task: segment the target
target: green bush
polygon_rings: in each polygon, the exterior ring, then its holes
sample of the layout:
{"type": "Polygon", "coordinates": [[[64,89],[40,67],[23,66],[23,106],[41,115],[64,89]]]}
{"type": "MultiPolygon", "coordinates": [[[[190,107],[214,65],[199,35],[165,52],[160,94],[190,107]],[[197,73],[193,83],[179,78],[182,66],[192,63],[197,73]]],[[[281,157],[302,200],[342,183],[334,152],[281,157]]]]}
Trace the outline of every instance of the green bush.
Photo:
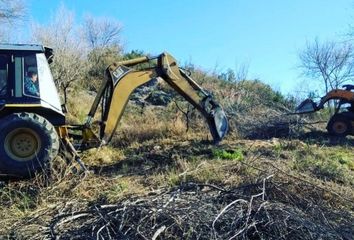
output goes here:
{"type": "Polygon", "coordinates": [[[240,161],[244,160],[244,156],[242,151],[240,150],[223,150],[215,149],[217,150],[213,150],[213,157],[226,160],[236,160],[240,161]]]}

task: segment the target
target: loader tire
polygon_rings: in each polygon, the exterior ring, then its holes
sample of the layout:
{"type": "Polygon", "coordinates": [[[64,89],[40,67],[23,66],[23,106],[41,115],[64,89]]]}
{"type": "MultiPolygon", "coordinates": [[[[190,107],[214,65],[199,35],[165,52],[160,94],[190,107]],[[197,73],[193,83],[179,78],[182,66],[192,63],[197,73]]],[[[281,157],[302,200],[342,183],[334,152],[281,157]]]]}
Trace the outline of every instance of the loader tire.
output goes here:
{"type": "Polygon", "coordinates": [[[42,171],[47,172],[50,168],[50,163],[58,153],[59,147],[59,143],[58,136],[54,127],[48,120],[43,117],[33,113],[22,112],[8,115],[0,120],[0,173],[10,176],[24,178],[33,177],[37,172],[42,171]]]}
{"type": "Polygon", "coordinates": [[[352,125],[350,119],[349,120],[346,116],[339,114],[333,116],[332,117],[328,123],[327,128],[328,132],[332,135],[340,137],[344,137],[348,135],[352,132],[352,125]]]}

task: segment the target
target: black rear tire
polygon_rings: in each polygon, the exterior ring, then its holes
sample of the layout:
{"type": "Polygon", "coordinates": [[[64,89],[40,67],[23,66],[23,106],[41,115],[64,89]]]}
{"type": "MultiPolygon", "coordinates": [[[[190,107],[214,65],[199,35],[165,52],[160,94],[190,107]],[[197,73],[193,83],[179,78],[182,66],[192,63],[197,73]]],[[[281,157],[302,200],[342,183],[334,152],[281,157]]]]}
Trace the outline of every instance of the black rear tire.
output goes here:
{"type": "Polygon", "coordinates": [[[58,136],[54,127],[48,120],[36,114],[32,113],[23,112],[21,113],[13,113],[0,119],[0,172],[9,176],[22,177],[33,177],[37,172],[42,171],[47,172],[50,168],[50,163],[58,153],[59,147],[59,143],[58,136]]]}
{"type": "Polygon", "coordinates": [[[327,129],[330,134],[336,136],[340,137],[344,137],[352,133],[352,125],[350,119],[344,115],[340,114],[335,114],[337,115],[333,115],[329,122],[328,121],[327,129]]]}

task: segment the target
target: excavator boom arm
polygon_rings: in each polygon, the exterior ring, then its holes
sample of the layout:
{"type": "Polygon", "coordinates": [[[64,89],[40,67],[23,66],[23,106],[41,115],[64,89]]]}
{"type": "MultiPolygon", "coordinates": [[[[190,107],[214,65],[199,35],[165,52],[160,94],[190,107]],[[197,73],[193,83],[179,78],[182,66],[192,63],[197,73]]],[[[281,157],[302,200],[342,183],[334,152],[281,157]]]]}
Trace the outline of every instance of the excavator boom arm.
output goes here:
{"type": "MultiPolygon", "coordinates": [[[[317,104],[310,99],[307,99],[300,104],[296,109],[296,113],[298,114],[315,112],[320,110],[324,108],[324,106],[328,101],[333,100],[339,100],[346,103],[354,103],[354,92],[352,91],[351,91],[354,87],[351,89],[336,89],[329,91],[326,95],[322,97],[318,104],[317,104]]],[[[350,85],[344,85],[347,86],[352,86],[350,85]]]]}
{"type": "Polygon", "coordinates": [[[87,126],[89,125],[96,112],[100,102],[102,102],[102,119],[101,124],[100,137],[103,143],[108,143],[111,139],[115,131],[125,109],[127,103],[132,92],[138,87],[156,78],[160,78],[164,80],[175,90],[196,108],[200,111],[205,118],[209,126],[210,131],[215,142],[221,141],[228,129],[228,124],[225,113],[219,104],[183,70],[179,68],[175,59],[169,53],[164,53],[152,58],[144,57],[134,59],[111,64],[107,69],[105,81],[99,90],[88,116],[87,126]],[[144,63],[154,63],[154,67],[142,67],[138,70],[131,67],[144,63]]]}
{"type": "Polygon", "coordinates": [[[325,103],[326,103],[330,100],[335,99],[335,100],[339,100],[347,102],[354,102],[354,92],[348,91],[349,90],[338,89],[334,89],[329,92],[323,97],[321,99],[318,105],[318,108],[321,109],[323,108],[325,103]]]}

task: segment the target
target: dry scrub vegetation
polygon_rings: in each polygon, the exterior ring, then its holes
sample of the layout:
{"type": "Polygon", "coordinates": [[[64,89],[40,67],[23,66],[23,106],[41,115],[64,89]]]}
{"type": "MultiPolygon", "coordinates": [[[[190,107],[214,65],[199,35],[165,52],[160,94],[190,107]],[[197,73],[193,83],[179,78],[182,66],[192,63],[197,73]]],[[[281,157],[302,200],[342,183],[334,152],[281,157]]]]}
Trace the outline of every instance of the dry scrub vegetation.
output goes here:
{"type": "MultiPolygon", "coordinates": [[[[220,75],[207,73],[189,65],[193,78],[206,88],[211,90],[224,108],[230,121],[230,134],[219,146],[210,145],[210,136],[201,116],[163,84],[156,89],[174,98],[162,100],[166,105],[157,107],[148,100],[154,99],[148,91],[130,103],[111,145],[81,153],[83,161],[92,172],[74,175],[75,166],[58,157],[53,163],[51,174],[47,176],[39,174],[36,178],[29,180],[0,182],[0,239],[7,239],[332,239],[353,239],[354,233],[354,139],[333,139],[323,132],[324,126],[310,123],[328,121],[328,116],[315,115],[305,120],[296,116],[287,114],[294,108],[295,100],[284,96],[259,81],[245,81],[247,68],[235,75],[231,70],[220,75]]],[[[55,48],[55,56],[51,67],[55,81],[69,110],[67,117],[69,123],[82,123],[108,63],[140,56],[142,52],[136,51],[124,55],[120,40],[121,23],[87,16],[82,24],[77,24],[73,12],[62,6],[47,25],[34,24],[32,31],[33,40],[55,48]]],[[[312,59],[318,60],[315,49],[323,49],[326,56],[325,69],[320,68],[323,74],[341,82],[352,78],[352,60],[351,47],[337,48],[332,44],[321,45],[316,41],[314,46],[309,46],[302,56],[303,67],[310,66],[309,76],[318,74],[318,66],[311,66],[312,59]]],[[[14,21],[25,15],[23,0],[0,1],[7,14],[0,14],[0,23],[14,21]]],[[[2,24],[0,39],[7,39],[11,32],[2,24]]]]}
{"type": "MultiPolygon", "coordinates": [[[[86,152],[83,159],[93,172],[89,174],[75,175],[61,166],[54,169],[49,183],[44,183],[40,177],[31,181],[10,182],[2,187],[0,198],[1,202],[1,234],[13,239],[176,239],[267,239],[271,238],[290,239],[350,239],[353,233],[353,161],[352,146],[320,146],[297,141],[275,139],[263,141],[239,140],[228,140],[219,146],[211,146],[197,139],[176,138],[153,139],[116,148],[107,147],[86,152]]],[[[55,164],[60,165],[59,158],[55,164]]]]}
{"type": "MultiPolygon", "coordinates": [[[[205,87],[211,89],[224,107],[230,120],[230,135],[218,146],[209,145],[211,138],[205,125],[198,113],[176,98],[163,107],[157,107],[147,103],[142,106],[131,102],[124,115],[116,135],[110,145],[80,153],[91,173],[73,174],[71,170],[73,166],[58,157],[53,164],[51,176],[38,175],[35,179],[24,181],[12,181],[3,183],[0,192],[0,235],[7,239],[351,239],[354,233],[353,223],[354,219],[354,166],[353,139],[333,139],[323,132],[310,132],[303,127],[304,120],[286,113],[294,103],[258,81],[247,81],[232,83],[218,80],[214,77],[194,69],[193,77],[205,87]],[[186,123],[187,118],[189,128],[187,132],[186,123]]],[[[72,122],[82,120],[85,113],[72,102],[68,102],[72,122]]],[[[79,94],[88,101],[93,96],[76,88],[71,94],[79,94]]],[[[159,85],[160,90],[175,95],[168,87],[159,85]]]]}

